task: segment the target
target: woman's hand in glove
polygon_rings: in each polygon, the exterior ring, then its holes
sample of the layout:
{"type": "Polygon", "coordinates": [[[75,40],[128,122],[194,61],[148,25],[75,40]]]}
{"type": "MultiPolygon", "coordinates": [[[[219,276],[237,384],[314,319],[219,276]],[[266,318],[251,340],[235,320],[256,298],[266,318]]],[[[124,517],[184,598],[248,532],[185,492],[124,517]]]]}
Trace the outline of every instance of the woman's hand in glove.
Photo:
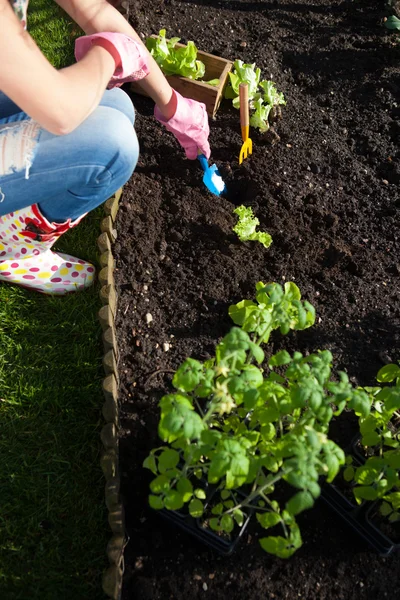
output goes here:
{"type": "Polygon", "coordinates": [[[205,155],[207,159],[210,157],[210,148],[208,140],[209,134],[209,128],[208,117],[205,105],[194,100],[182,97],[178,92],[172,91],[176,98],[176,110],[174,115],[169,119],[165,118],[156,105],[154,112],[155,118],[167,128],[176,138],[185,151],[187,159],[196,159],[198,155],[198,151],[205,155]]]}
{"type": "Polygon", "coordinates": [[[127,82],[137,81],[146,77],[149,73],[147,54],[146,48],[138,42],[126,35],[121,33],[105,32],[94,34],[77,38],[75,42],[75,57],[77,61],[83,58],[90,49],[92,45],[100,45],[110,52],[115,61],[116,69],[109,83],[108,88],[118,87],[127,82]]]}

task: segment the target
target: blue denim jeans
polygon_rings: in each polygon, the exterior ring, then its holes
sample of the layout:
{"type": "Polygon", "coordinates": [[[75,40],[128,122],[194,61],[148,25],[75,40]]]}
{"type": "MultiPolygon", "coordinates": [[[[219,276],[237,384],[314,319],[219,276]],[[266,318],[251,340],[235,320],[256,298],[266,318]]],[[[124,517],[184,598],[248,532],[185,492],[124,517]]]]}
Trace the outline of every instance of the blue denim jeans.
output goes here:
{"type": "Polygon", "coordinates": [[[131,177],[138,159],[139,147],[134,127],[135,113],[129,96],[121,89],[106,90],[98,108],[74,131],[66,135],[56,136],[43,129],[23,112],[6,96],[0,92],[0,216],[37,203],[45,217],[51,222],[63,222],[69,219],[74,220],[103,203],[131,177]]]}

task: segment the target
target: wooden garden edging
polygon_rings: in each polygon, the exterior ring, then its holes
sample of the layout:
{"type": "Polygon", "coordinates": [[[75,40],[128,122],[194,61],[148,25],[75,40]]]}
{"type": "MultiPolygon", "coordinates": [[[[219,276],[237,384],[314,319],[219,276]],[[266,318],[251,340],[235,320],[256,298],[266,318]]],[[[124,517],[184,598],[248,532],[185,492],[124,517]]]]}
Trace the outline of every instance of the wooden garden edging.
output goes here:
{"type": "Polygon", "coordinates": [[[100,292],[101,307],[98,315],[102,329],[103,349],[104,349],[103,364],[105,375],[103,382],[104,401],[102,411],[106,423],[101,430],[101,440],[104,448],[100,460],[102,470],[106,481],[105,488],[105,501],[108,512],[108,522],[112,532],[112,536],[107,545],[107,554],[110,564],[103,576],[102,584],[104,593],[113,600],[120,599],[124,566],[123,550],[126,544],[124,517],[124,511],[120,496],[120,488],[118,438],[119,421],[118,406],[118,351],[115,327],[115,319],[117,304],[117,297],[114,281],[114,260],[111,249],[111,244],[116,240],[115,220],[122,191],[122,187],[105,204],[105,216],[101,223],[101,233],[98,239],[101,269],[98,276],[101,287],[100,292]]]}
{"type": "MultiPolygon", "coordinates": [[[[101,308],[98,315],[103,332],[102,336],[104,353],[103,358],[103,364],[105,375],[103,382],[104,403],[102,409],[102,413],[106,423],[101,430],[101,440],[103,447],[100,462],[105,479],[105,501],[108,512],[108,521],[112,534],[107,545],[106,551],[110,565],[103,574],[102,587],[104,594],[113,600],[119,600],[121,596],[122,584],[124,569],[124,549],[127,542],[125,527],[124,510],[120,495],[119,454],[119,442],[118,438],[119,422],[118,399],[118,350],[115,326],[115,319],[117,304],[117,295],[114,283],[114,259],[112,254],[111,245],[116,240],[116,230],[114,225],[122,192],[122,187],[104,204],[105,216],[100,225],[101,233],[98,239],[101,269],[99,273],[101,308]]],[[[108,0],[129,21],[129,2],[125,0],[108,0]]]]}

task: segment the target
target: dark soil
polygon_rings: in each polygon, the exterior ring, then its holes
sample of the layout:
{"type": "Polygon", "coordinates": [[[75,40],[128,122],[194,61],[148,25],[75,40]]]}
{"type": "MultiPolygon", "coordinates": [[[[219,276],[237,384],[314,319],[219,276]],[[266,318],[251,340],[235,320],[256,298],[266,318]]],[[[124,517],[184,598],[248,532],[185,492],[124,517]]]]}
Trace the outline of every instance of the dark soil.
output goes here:
{"type": "MultiPolygon", "coordinates": [[[[283,338],[274,334],[269,352],[284,348],[306,353],[325,348],[332,350],[335,370],[346,370],[354,384],[371,385],[380,366],[400,358],[400,242],[399,221],[400,45],[395,41],[398,36],[382,27],[382,18],[390,12],[380,0],[227,0],[177,0],[153,1],[135,0],[130,7],[130,18],[136,30],[145,37],[166,26],[167,34],[195,41],[199,49],[227,58],[257,63],[265,79],[273,79],[288,101],[276,130],[281,140],[271,145],[252,129],[253,155],[239,167],[238,158],[241,142],[238,112],[225,100],[211,125],[212,162],[216,162],[227,183],[229,195],[225,199],[210,195],[202,184],[202,172],[197,161],[188,161],[172,136],[153,119],[151,100],[134,95],[141,155],[136,172],[126,186],[117,222],[118,240],[114,247],[119,303],[117,322],[120,353],[121,465],[129,538],[123,599],[148,600],[168,599],[257,600],[270,599],[336,600],[400,598],[400,555],[382,558],[370,551],[322,502],[300,517],[304,545],[288,562],[268,556],[258,547],[256,530],[251,527],[232,556],[224,559],[162,521],[147,505],[149,475],[140,465],[150,449],[157,445],[158,400],[171,386],[171,372],[189,355],[202,360],[212,355],[216,344],[229,329],[228,305],[253,296],[257,281],[294,281],[318,312],[315,327],[283,338]],[[261,224],[273,237],[273,245],[267,250],[257,243],[240,243],[231,230],[236,221],[232,211],[240,203],[252,207],[261,224]],[[149,326],[145,321],[148,312],[154,317],[149,326]]],[[[353,417],[345,413],[335,424],[333,437],[346,445],[355,433],[353,417]]]]}

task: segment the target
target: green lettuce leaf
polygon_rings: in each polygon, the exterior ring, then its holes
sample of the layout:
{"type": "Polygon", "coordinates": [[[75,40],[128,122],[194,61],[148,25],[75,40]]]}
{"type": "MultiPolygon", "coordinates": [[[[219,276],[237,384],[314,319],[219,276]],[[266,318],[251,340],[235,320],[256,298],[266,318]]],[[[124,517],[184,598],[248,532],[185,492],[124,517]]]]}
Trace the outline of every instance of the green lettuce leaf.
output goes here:
{"type": "Polygon", "coordinates": [[[205,66],[203,62],[197,59],[197,49],[193,41],[189,41],[185,47],[176,48],[176,44],[180,41],[180,38],[175,37],[168,40],[166,37],[166,29],[161,29],[157,37],[148,37],[145,45],[165,75],[178,75],[192,79],[200,79],[204,77],[205,73],[205,66]]]}
{"type": "Polygon", "coordinates": [[[272,238],[268,233],[256,231],[256,228],[259,223],[259,218],[254,217],[251,207],[248,208],[242,205],[238,207],[233,212],[238,215],[239,219],[237,224],[233,228],[233,230],[238,236],[241,241],[258,241],[263,244],[266,249],[272,244],[272,238]]]}

